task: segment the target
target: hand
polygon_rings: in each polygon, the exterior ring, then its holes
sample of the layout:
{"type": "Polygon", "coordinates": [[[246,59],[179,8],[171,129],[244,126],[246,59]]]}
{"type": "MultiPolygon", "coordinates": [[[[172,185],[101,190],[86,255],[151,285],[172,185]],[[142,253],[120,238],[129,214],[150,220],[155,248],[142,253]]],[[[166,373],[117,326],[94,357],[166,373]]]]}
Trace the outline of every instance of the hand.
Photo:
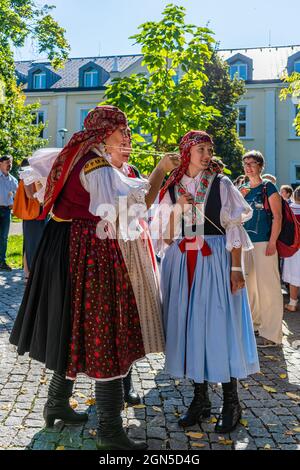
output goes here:
{"type": "Polygon", "coordinates": [[[244,288],[245,286],[245,280],[242,272],[236,271],[232,271],[231,274],[231,290],[232,294],[238,293],[237,292],[238,290],[244,288]]]}
{"type": "Polygon", "coordinates": [[[191,207],[191,205],[194,201],[194,197],[189,193],[188,192],[182,195],[181,195],[177,201],[177,204],[182,207],[181,208],[184,213],[188,211],[191,207]]]}
{"type": "Polygon", "coordinates": [[[180,155],[173,153],[169,153],[171,154],[166,154],[160,161],[157,166],[157,168],[160,168],[166,174],[170,172],[176,168],[180,166],[181,162],[180,155]]]}
{"type": "Polygon", "coordinates": [[[269,241],[266,248],[266,253],[265,251],[266,256],[271,256],[275,255],[277,251],[276,242],[275,243],[270,241],[269,241]]]}

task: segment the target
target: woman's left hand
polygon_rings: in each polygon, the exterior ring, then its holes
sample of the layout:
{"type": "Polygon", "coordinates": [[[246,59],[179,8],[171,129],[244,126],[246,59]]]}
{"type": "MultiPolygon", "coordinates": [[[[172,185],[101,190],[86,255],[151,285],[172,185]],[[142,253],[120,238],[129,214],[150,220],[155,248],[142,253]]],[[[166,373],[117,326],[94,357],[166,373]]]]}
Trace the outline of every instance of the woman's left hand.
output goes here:
{"type": "Polygon", "coordinates": [[[170,154],[166,154],[160,161],[157,166],[157,167],[161,168],[164,172],[166,174],[170,172],[176,168],[180,166],[181,161],[180,156],[179,154],[171,153],[170,154]]]}
{"type": "Polygon", "coordinates": [[[245,286],[245,280],[242,272],[236,271],[232,271],[231,274],[231,288],[232,294],[238,293],[237,292],[238,290],[244,288],[245,286]]]}
{"type": "Polygon", "coordinates": [[[270,241],[269,241],[266,248],[266,256],[271,256],[275,255],[277,250],[276,245],[276,243],[274,243],[270,241]]]}

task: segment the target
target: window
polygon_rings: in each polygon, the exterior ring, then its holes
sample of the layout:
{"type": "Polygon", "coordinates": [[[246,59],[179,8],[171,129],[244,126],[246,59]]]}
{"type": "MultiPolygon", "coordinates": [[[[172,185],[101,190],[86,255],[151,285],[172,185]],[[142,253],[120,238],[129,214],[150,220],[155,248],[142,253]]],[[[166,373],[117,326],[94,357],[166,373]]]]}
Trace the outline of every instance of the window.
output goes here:
{"type": "MultiPolygon", "coordinates": [[[[35,113],[33,113],[33,119],[32,123],[35,125],[37,125],[41,123],[45,124],[45,115],[44,111],[39,111],[35,113]]],[[[44,129],[42,129],[40,135],[41,138],[44,138],[44,129]]]]}
{"type": "Polygon", "coordinates": [[[295,177],[297,182],[300,181],[300,165],[296,165],[295,168],[295,177]]]}
{"type": "Polygon", "coordinates": [[[300,73],[300,61],[296,61],[294,64],[294,71],[298,73],[300,73]]]}
{"type": "Polygon", "coordinates": [[[247,80],[247,64],[239,63],[235,63],[235,64],[230,66],[230,76],[232,80],[236,77],[239,79],[243,80],[247,80]]]}
{"type": "Polygon", "coordinates": [[[89,109],[81,109],[80,112],[80,130],[84,130],[84,121],[89,112],[89,109]]]}
{"type": "Polygon", "coordinates": [[[238,107],[238,113],[237,126],[237,130],[238,136],[242,138],[247,136],[247,107],[245,106],[242,106],[238,107]]]}
{"type": "Polygon", "coordinates": [[[35,72],[33,76],[33,88],[36,89],[46,89],[46,73],[44,72],[35,72]]]}
{"type": "Polygon", "coordinates": [[[99,75],[97,70],[89,69],[84,74],[84,87],[95,87],[99,86],[99,75]]]}
{"type": "Polygon", "coordinates": [[[176,86],[177,84],[178,86],[179,80],[179,75],[177,72],[176,75],[173,76],[172,79],[176,86]]]}

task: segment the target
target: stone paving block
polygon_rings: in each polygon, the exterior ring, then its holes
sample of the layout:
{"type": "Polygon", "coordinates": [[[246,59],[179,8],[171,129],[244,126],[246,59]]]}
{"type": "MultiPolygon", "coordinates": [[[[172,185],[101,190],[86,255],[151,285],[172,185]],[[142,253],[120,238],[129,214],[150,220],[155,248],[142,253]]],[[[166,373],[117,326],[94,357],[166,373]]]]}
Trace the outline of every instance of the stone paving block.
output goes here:
{"type": "Polygon", "coordinates": [[[148,439],[158,439],[163,440],[167,439],[167,436],[165,428],[159,427],[148,427],[147,430],[147,435],[148,439]]]}
{"type": "MultiPolygon", "coordinates": [[[[138,439],[147,439],[149,449],[157,450],[161,449],[181,450],[192,449],[193,440],[186,437],[186,430],[205,434],[203,438],[194,442],[206,443],[205,448],[197,448],[193,450],[253,450],[257,448],[263,449],[268,443],[273,450],[300,450],[299,436],[288,436],[285,432],[299,425],[300,413],[300,403],[286,395],[286,391],[300,395],[300,352],[291,348],[286,337],[283,350],[259,351],[262,374],[255,374],[239,383],[239,394],[243,409],[243,416],[248,422],[246,427],[240,426],[229,436],[220,436],[214,432],[215,424],[209,420],[185,430],[180,429],[177,422],[179,415],[187,410],[193,396],[193,384],[187,380],[174,380],[163,371],[164,359],[162,354],[151,354],[133,367],[133,381],[135,389],[142,395],[145,409],[126,408],[122,413],[123,423],[129,434],[138,439]],[[233,445],[225,446],[220,443],[219,436],[233,440],[233,445]],[[276,389],[278,393],[270,393],[264,389],[263,384],[276,389]],[[288,375],[285,380],[278,377],[283,373],[288,375]],[[161,414],[155,407],[163,409],[161,414]]],[[[0,441],[0,448],[15,448],[52,449],[59,445],[64,445],[65,449],[96,449],[96,441],[89,431],[97,428],[97,419],[94,405],[89,410],[90,414],[88,423],[83,427],[71,429],[58,420],[52,431],[44,429],[42,413],[52,372],[47,370],[40,364],[28,358],[28,355],[18,357],[15,348],[9,344],[8,337],[21,299],[23,287],[21,271],[0,275],[0,287],[4,293],[0,299],[0,356],[5,350],[6,362],[0,366],[0,418],[2,422],[0,441]],[[47,377],[47,384],[40,384],[41,377],[47,377]]],[[[85,399],[78,397],[75,393],[82,393],[88,397],[93,396],[93,381],[85,377],[78,377],[73,395],[79,403],[78,409],[86,410],[85,399]]],[[[209,391],[212,403],[212,417],[217,416],[222,404],[222,390],[220,385],[209,385],[209,391]]],[[[300,323],[297,317],[289,316],[289,328],[293,333],[293,339],[300,339],[300,323]]]]}
{"type": "Polygon", "coordinates": [[[167,447],[166,442],[165,442],[161,440],[149,438],[147,441],[148,446],[148,450],[165,450],[167,447]]]}
{"type": "Polygon", "coordinates": [[[267,447],[265,446],[270,446],[271,449],[275,449],[276,448],[276,444],[274,443],[273,439],[267,438],[257,438],[259,439],[255,439],[255,443],[258,449],[264,449],[267,447]]]}
{"type": "Polygon", "coordinates": [[[128,436],[133,439],[142,440],[146,440],[146,430],[142,428],[129,428],[128,431],[128,436]]]}
{"type": "Polygon", "coordinates": [[[169,441],[169,448],[172,450],[188,450],[189,448],[188,444],[189,443],[185,442],[179,440],[171,439],[169,441]]]}

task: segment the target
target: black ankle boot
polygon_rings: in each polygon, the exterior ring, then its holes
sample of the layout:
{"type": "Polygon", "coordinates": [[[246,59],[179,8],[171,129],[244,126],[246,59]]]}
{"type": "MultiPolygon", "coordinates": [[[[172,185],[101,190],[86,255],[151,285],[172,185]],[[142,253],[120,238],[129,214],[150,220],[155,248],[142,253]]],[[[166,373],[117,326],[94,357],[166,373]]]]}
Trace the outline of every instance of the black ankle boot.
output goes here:
{"type": "Polygon", "coordinates": [[[194,397],[189,408],[188,409],[187,413],[180,417],[178,424],[183,427],[193,426],[198,423],[201,419],[209,417],[211,412],[211,403],[209,399],[208,390],[208,382],[202,383],[194,383],[194,397]]]}
{"type": "Polygon", "coordinates": [[[104,382],[96,382],[95,389],[97,416],[98,414],[98,422],[97,445],[98,450],[144,450],[148,448],[145,442],[138,442],[134,441],[128,437],[123,427],[121,413],[124,401],[123,398],[123,384],[122,379],[115,380],[104,382]]]}
{"type": "Polygon", "coordinates": [[[85,423],[88,419],[88,414],[84,413],[78,413],[73,410],[70,405],[69,400],[72,394],[74,382],[54,372],[53,376],[50,383],[48,393],[48,398],[44,408],[43,414],[45,421],[46,427],[53,427],[55,420],[60,420],[64,421],[65,425],[79,425],[85,423]]]}
{"type": "Polygon", "coordinates": [[[239,402],[237,388],[237,379],[231,377],[231,382],[227,383],[222,383],[224,401],[223,402],[223,406],[221,414],[216,424],[215,429],[216,433],[227,433],[233,431],[236,427],[241,417],[242,413],[242,409],[239,402]]]}
{"type": "Polygon", "coordinates": [[[137,405],[141,403],[141,401],[140,397],[136,391],[134,390],[132,382],[132,370],[131,368],[128,374],[124,379],[123,377],[124,397],[124,402],[128,404],[130,406],[137,405]]]}

